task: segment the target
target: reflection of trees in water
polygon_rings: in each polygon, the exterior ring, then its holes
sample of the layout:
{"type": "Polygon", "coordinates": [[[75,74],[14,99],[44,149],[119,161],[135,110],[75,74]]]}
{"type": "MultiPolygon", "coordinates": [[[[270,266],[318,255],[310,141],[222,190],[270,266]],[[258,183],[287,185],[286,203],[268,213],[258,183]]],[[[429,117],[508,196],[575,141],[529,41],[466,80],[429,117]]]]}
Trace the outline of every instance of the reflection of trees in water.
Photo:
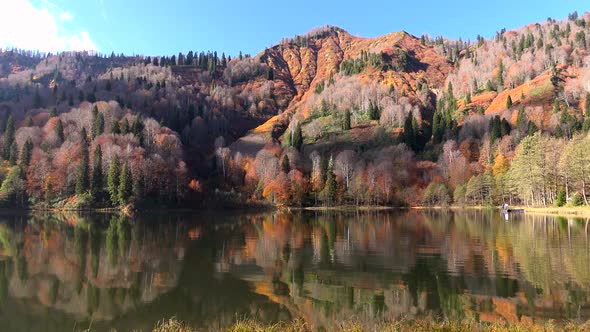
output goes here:
{"type": "Polygon", "coordinates": [[[590,317],[587,295],[590,284],[590,257],[586,220],[516,215],[506,221],[498,214],[488,210],[471,210],[455,213],[428,210],[420,213],[412,212],[400,215],[387,213],[315,214],[297,213],[286,216],[279,213],[254,218],[241,230],[246,238],[246,244],[225,248],[224,261],[230,264],[229,270],[256,285],[261,293],[291,306],[292,313],[312,320],[315,326],[323,326],[331,319],[335,320],[378,309],[382,293],[384,314],[433,313],[449,318],[460,318],[481,313],[485,319],[519,320],[523,315],[552,318],[570,318],[575,311],[582,317],[590,317]],[[243,273],[242,265],[251,265],[263,268],[258,274],[243,273]],[[272,283],[272,294],[266,294],[264,283],[272,283]],[[283,284],[290,288],[286,296],[283,284]]]}
{"type": "Polygon", "coordinates": [[[45,214],[22,220],[6,219],[0,226],[0,236],[4,235],[5,245],[0,239],[0,326],[9,330],[34,330],[59,331],[86,328],[91,322],[94,331],[124,330],[149,330],[160,319],[174,316],[198,326],[217,326],[223,322],[230,324],[240,317],[253,316],[266,322],[289,318],[288,313],[263,297],[252,293],[249,284],[230,276],[216,273],[213,259],[218,254],[213,239],[215,232],[212,228],[203,239],[196,242],[189,242],[188,233],[191,223],[186,221],[186,217],[162,216],[131,221],[122,216],[104,215],[83,216],[75,214],[60,216],[45,214]]]}
{"type": "MultiPolygon", "coordinates": [[[[29,311],[42,315],[48,311],[41,308],[57,310],[71,316],[70,322],[110,319],[143,303],[153,300],[176,285],[180,269],[176,247],[165,245],[177,241],[166,241],[176,233],[157,225],[148,231],[150,238],[160,238],[159,242],[144,242],[145,238],[130,233],[134,229],[125,217],[108,215],[87,217],[71,214],[63,216],[47,214],[33,216],[24,222],[5,220],[0,226],[3,259],[1,263],[0,296],[4,301],[17,302],[29,311]],[[12,273],[12,264],[16,267],[12,273]]],[[[0,321],[14,320],[16,318],[7,316],[0,312],[0,321]]]]}

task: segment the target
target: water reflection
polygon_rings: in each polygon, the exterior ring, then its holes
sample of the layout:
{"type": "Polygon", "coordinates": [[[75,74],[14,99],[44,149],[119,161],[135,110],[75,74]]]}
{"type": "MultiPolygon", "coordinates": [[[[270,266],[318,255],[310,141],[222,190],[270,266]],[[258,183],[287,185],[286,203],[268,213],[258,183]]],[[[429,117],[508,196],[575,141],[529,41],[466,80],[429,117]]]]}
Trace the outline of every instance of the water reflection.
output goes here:
{"type": "Polygon", "coordinates": [[[301,317],[314,327],[328,327],[341,320],[353,317],[367,321],[405,316],[437,316],[450,319],[473,318],[485,321],[513,322],[546,319],[590,319],[588,292],[590,288],[590,255],[588,220],[524,215],[510,216],[507,222],[502,215],[484,211],[448,213],[437,211],[413,211],[401,213],[355,213],[155,214],[129,219],[116,215],[41,214],[0,216],[0,326],[9,331],[43,330],[48,331],[81,330],[91,325],[96,330],[149,330],[158,320],[175,316],[197,327],[220,328],[244,316],[270,322],[301,317]]]}
{"type": "Polygon", "coordinates": [[[506,220],[499,214],[482,211],[451,213],[428,211],[424,212],[361,214],[278,214],[251,218],[249,224],[242,224],[244,243],[225,243],[223,257],[219,258],[219,270],[230,272],[253,284],[256,292],[286,306],[293,316],[302,316],[314,326],[327,326],[352,316],[368,320],[378,317],[392,318],[402,316],[436,315],[451,319],[470,317],[486,321],[512,322],[541,319],[590,319],[587,293],[590,288],[590,249],[588,238],[588,220],[516,215],[506,220]]]}

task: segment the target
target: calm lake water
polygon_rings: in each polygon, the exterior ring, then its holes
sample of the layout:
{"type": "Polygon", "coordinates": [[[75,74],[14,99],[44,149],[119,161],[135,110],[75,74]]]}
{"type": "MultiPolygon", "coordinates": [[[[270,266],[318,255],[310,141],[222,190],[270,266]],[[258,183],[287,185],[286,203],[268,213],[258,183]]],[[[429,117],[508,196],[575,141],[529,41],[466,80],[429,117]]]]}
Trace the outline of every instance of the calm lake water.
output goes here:
{"type": "Polygon", "coordinates": [[[240,318],[254,318],[268,322],[302,318],[314,327],[329,327],[337,321],[353,317],[367,321],[407,316],[432,316],[456,319],[472,317],[485,321],[505,321],[510,322],[551,319],[590,319],[590,241],[587,220],[513,214],[506,220],[499,214],[481,211],[449,213],[426,211],[370,213],[157,214],[130,219],[108,214],[80,215],[76,214],[0,215],[0,326],[2,331],[76,331],[91,327],[96,331],[150,330],[158,320],[174,316],[196,327],[217,328],[230,324],[240,318]]]}

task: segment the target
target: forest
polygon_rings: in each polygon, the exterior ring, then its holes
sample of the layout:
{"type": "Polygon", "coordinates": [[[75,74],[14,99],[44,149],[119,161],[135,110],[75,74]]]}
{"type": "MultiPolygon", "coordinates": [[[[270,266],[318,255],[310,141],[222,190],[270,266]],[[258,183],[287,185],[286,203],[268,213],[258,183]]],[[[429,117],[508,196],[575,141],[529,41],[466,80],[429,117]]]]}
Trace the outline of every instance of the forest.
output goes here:
{"type": "Polygon", "coordinates": [[[589,205],[590,163],[590,65],[590,13],[573,13],[563,20],[550,19],[511,31],[501,30],[490,40],[479,36],[475,42],[397,33],[371,39],[354,37],[339,28],[327,26],[282,42],[254,56],[192,51],[169,56],[133,56],[79,52],[52,54],[13,49],[0,50],[0,199],[2,206],[69,209],[136,207],[185,207],[269,205],[308,206],[358,205],[413,206],[481,205],[574,206],[589,205]],[[335,44],[359,41],[339,56],[317,56],[334,54],[335,44]]]}

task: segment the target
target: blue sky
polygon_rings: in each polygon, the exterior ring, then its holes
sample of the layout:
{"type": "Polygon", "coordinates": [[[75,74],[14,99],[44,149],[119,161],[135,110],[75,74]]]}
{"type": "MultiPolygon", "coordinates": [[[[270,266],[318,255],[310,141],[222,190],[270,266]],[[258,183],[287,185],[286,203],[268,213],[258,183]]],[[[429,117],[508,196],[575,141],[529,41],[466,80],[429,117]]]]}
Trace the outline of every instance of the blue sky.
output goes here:
{"type": "Polygon", "coordinates": [[[284,37],[290,37],[327,24],[339,26],[356,36],[373,37],[396,31],[404,30],[418,36],[425,33],[453,38],[474,39],[479,34],[489,38],[502,28],[516,28],[529,23],[545,21],[549,17],[560,19],[576,9],[580,14],[590,9],[588,0],[550,0],[442,1],[430,0],[414,1],[325,1],[297,0],[293,1],[179,0],[3,0],[0,16],[0,47],[36,48],[46,51],[96,49],[104,53],[118,53],[155,55],[204,50],[215,50],[235,55],[240,51],[253,54],[277,43],[284,37]]]}

